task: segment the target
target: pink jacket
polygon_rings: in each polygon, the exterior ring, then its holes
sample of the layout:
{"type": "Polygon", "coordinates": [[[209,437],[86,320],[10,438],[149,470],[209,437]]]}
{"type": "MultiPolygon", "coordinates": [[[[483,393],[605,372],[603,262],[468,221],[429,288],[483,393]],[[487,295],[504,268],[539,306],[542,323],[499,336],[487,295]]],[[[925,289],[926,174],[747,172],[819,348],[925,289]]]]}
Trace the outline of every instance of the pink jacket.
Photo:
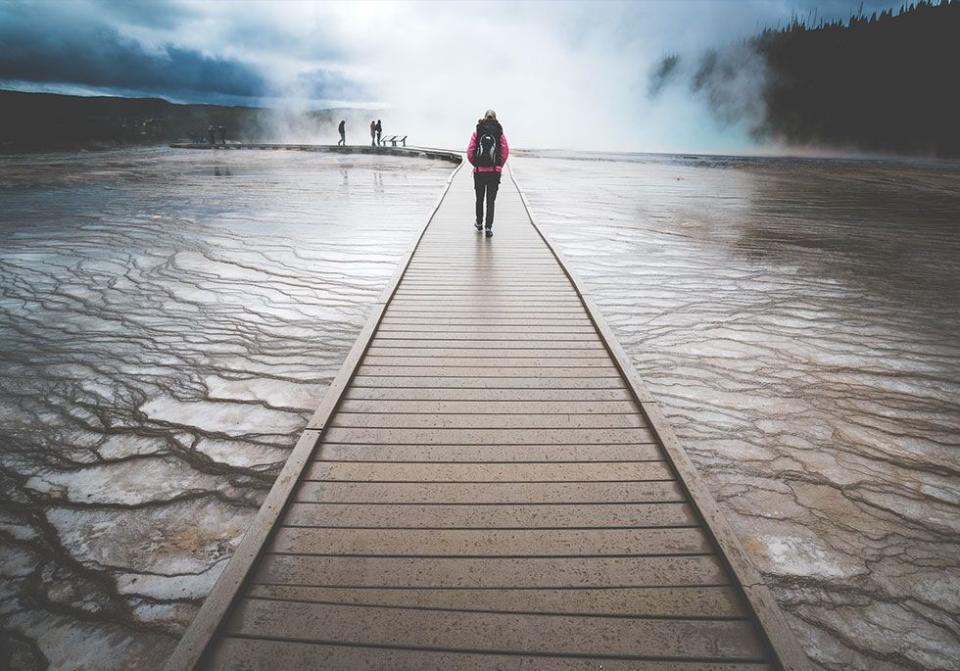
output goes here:
{"type": "Polygon", "coordinates": [[[468,145],[467,152],[468,159],[474,167],[474,173],[502,172],[502,168],[508,158],[509,152],[509,146],[505,134],[501,133],[499,153],[501,161],[499,165],[491,167],[477,167],[475,164],[475,153],[477,141],[477,135],[474,131],[468,145]]]}

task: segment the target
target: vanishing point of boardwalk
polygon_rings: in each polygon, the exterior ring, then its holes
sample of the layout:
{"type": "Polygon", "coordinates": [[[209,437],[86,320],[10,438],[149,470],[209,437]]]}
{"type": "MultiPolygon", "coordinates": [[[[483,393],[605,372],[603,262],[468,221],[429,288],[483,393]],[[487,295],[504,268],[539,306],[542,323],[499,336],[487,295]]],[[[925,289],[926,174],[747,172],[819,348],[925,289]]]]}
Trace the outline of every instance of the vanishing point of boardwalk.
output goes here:
{"type": "Polygon", "coordinates": [[[167,668],[282,669],[305,668],[369,669],[733,669],[804,668],[805,660],[756,572],[751,568],[659,410],[608,329],[533,224],[517,187],[505,175],[497,205],[496,238],[485,240],[472,227],[473,191],[468,170],[458,170],[417,246],[403,262],[227,569],[170,661],[167,668]]]}

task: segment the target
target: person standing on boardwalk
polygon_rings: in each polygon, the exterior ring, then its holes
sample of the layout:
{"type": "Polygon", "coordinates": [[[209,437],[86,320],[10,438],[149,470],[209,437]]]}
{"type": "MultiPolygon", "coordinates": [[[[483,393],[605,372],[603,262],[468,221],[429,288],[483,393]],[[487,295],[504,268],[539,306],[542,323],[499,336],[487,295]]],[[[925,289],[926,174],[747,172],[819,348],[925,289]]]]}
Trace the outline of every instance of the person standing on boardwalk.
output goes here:
{"type": "Polygon", "coordinates": [[[220,144],[225,146],[226,142],[226,131],[224,125],[219,125],[217,128],[217,132],[220,144]]]}
{"type": "Polygon", "coordinates": [[[210,145],[215,145],[215,128],[213,124],[209,124],[207,131],[207,135],[208,141],[210,145]]]}
{"type": "Polygon", "coordinates": [[[338,127],[338,131],[340,136],[340,140],[338,142],[338,146],[346,146],[345,139],[345,120],[341,120],[338,127]]]}
{"type": "Polygon", "coordinates": [[[492,227],[494,216],[494,205],[500,182],[502,169],[509,155],[509,148],[506,137],[494,111],[489,109],[478,123],[468,145],[467,158],[474,167],[474,183],[476,195],[476,216],[475,227],[478,232],[485,230],[486,237],[493,237],[492,227]],[[484,221],[484,200],[486,204],[486,215],[484,221]]]}
{"type": "Polygon", "coordinates": [[[376,145],[376,122],[372,120],[370,123],[371,147],[376,145]]]}
{"type": "Polygon", "coordinates": [[[376,143],[378,146],[381,145],[381,141],[382,127],[381,120],[377,119],[375,128],[376,130],[376,143]]]}

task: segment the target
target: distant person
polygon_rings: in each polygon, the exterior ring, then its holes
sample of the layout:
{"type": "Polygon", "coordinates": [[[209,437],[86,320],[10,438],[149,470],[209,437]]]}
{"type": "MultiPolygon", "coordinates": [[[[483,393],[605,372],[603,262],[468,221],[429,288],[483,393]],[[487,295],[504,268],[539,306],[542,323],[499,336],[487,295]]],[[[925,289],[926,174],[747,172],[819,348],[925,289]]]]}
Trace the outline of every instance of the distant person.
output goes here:
{"type": "Polygon", "coordinates": [[[340,139],[338,142],[338,146],[346,146],[345,137],[345,120],[341,120],[339,124],[338,129],[340,139]]]}
{"type": "Polygon", "coordinates": [[[478,123],[467,148],[467,156],[474,169],[474,181],[476,196],[476,216],[475,227],[478,232],[485,230],[486,237],[493,237],[492,227],[494,216],[494,205],[500,182],[502,169],[509,155],[509,147],[501,125],[497,120],[494,110],[488,110],[478,123]],[[486,215],[484,220],[484,201],[486,201],[486,215]]]}
{"type": "Polygon", "coordinates": [[[207,138],[210,145],[215,145],[215,128],[213,124],[209,124],[207,131],[207,138]]]}
{"type": "Polygon", "coordinates": [[[381,145],[381,141],[382,127],[381,121],[378,119],[375,126],[376,132],[376,143],[378,146],[381,145]]]}
{"type": "Polygon", "coordinates": [[[376,146],[376,122],[372,120],[370,123],[371,146],[376,146]]]}
{"type": "Polygon", "coordinates": [[[226,145],[226,133],[224,125],[220,125],[217,129],[219,140],[219,144],[226,145]]]}

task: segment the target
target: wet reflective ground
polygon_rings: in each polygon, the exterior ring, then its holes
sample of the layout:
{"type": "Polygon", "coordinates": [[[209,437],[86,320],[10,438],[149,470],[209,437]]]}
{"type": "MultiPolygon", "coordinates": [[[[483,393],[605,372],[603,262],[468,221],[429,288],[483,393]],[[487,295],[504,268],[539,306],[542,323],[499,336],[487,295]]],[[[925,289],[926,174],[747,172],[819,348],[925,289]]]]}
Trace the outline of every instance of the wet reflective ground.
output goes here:
{"type": "Polygon", "coordinates": [[[732,160],[686,157],[554,155],[517,157],[513,167],[539,219],[575,266],[652,391],[656,394],[754,562],[762,571],[806,650],[823,669],[960,669],[960,275],[960,167],[930,164],[788,160],[732,160]]]}
{"type": "Polygon", "coordinates": [[[16,669],[41,666],[45,657],[53,668],[152,668],[165,658],[228,559],[309,416],[358,333],[368,310],[437,198],[453,166],[423,159],[249,151],[205,152],[147,150],[0,158],[0,617],[5,639],[0,647],[16,669]]]}

